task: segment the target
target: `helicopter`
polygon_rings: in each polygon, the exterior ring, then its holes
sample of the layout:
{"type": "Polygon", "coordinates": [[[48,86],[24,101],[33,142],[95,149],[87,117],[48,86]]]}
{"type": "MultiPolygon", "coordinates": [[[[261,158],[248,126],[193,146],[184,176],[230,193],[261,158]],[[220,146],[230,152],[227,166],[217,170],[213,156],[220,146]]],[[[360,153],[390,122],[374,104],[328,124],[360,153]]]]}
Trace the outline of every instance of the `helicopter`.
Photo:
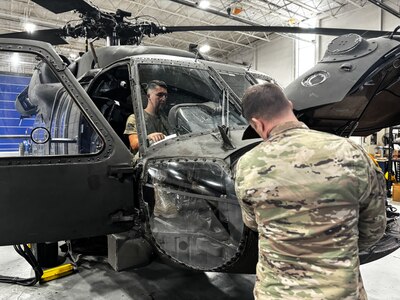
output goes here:
{"type": "MultiPolygon", "coordinates": [[[[166,27],[147,22],[134,24],[125,20],[129,13],[120,10],[115,13],[105,13],[83,1],[73,1],[82,15],[82,22],[75,26],[68,25],[61,29],[41,30],[34,37],[26,33],[0,34],[0,50],[3,61],[18,53],[25,61],[24,70],[3,74],[10,96],[8,105],[15,105],[17,113],[12,112],[3,119],[18,118],[19,131],[2,135],[3,139],[24,141],[22,152],[5,153],[0,159],[0,198],[0,245],[61,241],[131,231],[134,238],[142,238],[168,260],[194,270],[250,273],[254,272],[257,259],[257,234],[244,226],[234,189],[234,166],[241,156],[261,142],[241,114],[241,97],[247,87],[262,82],[275,82],[271,77],[248,68],[209,60],[198,53],[174,49],[138,45],[143,37],[188,30],[228,30],[310,32],[340,36],[333,40],[321,62],[289,85],[285,91],[293,103],[296,116],[311,128],[344,136],[357,135],[365,136],[383,128],[400,124],[394,104],[397,99],[400,41],[394,32],[351,30],[237,26],[192,26],[166,27]],[[169,97],[166,113],[175,133],[161,142],[150,144],[147,138],[143,109],[146,105],[145,84],[155,79],[166,81],[169,97]],[[62,36],[93,38],[110,38],[116,45],[92,49],[72,63],[57,54],[52,46],[46,42],[63,43],[62,36]],[[137,156],[131,153],[124,131],[126,120],[133,113],[136,117],[140,147],[137,156]],[[176,212],[173,218],[154,213],[158,204],[173,206],[176,212]],[[382,113],[382,102],[389,109],[382,113]]],[[[400,247],[397,217],[388,216],[388,232],[376,246],[360,254],[361,263],[366,263],[387,255],[400,247]]],[[[76,8],[37,0],[38,4],[57,12],[76,8]]]]}

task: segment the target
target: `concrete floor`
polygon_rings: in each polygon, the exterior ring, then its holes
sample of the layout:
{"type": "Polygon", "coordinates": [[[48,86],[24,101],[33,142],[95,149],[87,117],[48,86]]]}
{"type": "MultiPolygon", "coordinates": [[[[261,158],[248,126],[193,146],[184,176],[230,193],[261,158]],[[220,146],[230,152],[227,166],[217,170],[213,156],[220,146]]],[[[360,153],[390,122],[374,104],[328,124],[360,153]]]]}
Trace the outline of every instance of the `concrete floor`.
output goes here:
{"type": "MultiPolygon", "coordinates": [[[[400,300],[400,248],[398,250],[385,257],[373,262],[367,264],[361,265],[361,272],[365,288],[367,292],[369,300],[400,300]]],[[[398,212],[400,210],[400,203],[389,200],[389,203],[396,207],[398,212]]]]}
{"type": "MultiPolygon", "coordinates": [[[[252,299],[252,288],[256,277],[252,275],[194,272],[175,268],[156,261],[143,268],[119,272],[114,271],[106,262],[91,261],[89,256],[87,260],[79,268],[79,272],[50,282],[32,287],[25,287],[0,283],[0,299],[16,300],[31,299],[80,299],[84,300],[95,299],[135,299],[139,300],[156,299],[171,300],[175,299],[184,300],[189,299],[193,300],[242,299],[252,299]]],[[[15,252],[12,247],[0,247],[0,275],[13,275],[27,277],[31,276],[30,267],[15,252]]]]}
{"type": "MultiPolygon", "coordinates": [[[[121,272],[116,272],[105,262],[98,259],[88,257],[79,268],[79,272],[44,284],[28,287],[0,283],[0,299],[14,300],[39,299],[124,299],[146,300],[148,299],[189,300],[253,299],[252,292],[255,279],[254,275],[194,272],[168,266],[156,261],[145,267],[121,272]]],[[[369,300],[400,300],[400,249],[395,252],[377,261],[361,266],[361,270],[369,300]]],[[[27,277],[32,275],[30,267],[11,247],[0,247],[0,275],[27,277]]],[[[399,210],[400,205],[396,204],[399,210]]]]}

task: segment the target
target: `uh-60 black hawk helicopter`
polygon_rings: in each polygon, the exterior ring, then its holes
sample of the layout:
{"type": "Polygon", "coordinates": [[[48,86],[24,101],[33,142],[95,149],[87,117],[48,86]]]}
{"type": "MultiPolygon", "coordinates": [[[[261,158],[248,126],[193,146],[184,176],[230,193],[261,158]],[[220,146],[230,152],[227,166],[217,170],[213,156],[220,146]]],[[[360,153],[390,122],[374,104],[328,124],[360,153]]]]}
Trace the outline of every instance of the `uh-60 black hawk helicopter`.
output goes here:
{"type": "MultiPolygon", "coordinates": [[[[234,26],[207,26],[162,27],[152,23],[132,23],[125,20],[127,12],[105,13],[83,1],[57,2],[35,0],[41,5],[56,13],[77,9],[83,16],[82,22],[75,26],[70,25],[58,30],[43,30],[34,34],[33,39],[62,43],[61,36],[110,37],[128,45],[112,46],[93,49],[72,63],[62,59],[47,42],[28,40],[33,37],[23,32],[0,35],[0,56],[7,60],[14,52],[24,57],[25,69],[16,73],[4,72],[0,77],[17,81],[21,89],[16,92],[10,87],[9,111],[15,104],[18,113],[12,117],[27,126],[19,132],[5,134],[2,138],[24,140],[25,156],[14,152],[4,153],[0,159],[0,245],[67,240],[127,231],[136,231],[136,238],[144,237],[160,254],[191,269],[230,272],[254,272],[257,258],[257,235],[243,225],[240,208],[234,190],[234,167],[239,157],[262,141],[253,134],[241,114],[240,98],[247,87],[262,81],[273,81],[268,76],[241,66],[230,65],[208,60],[194,53],[175,49],[139,46],[142,37],[187,30],[223,30],[303,32],[337,35],[352,32],[334,39],[321,61],[286,88],[298,117],[312,128],[345,136],[356,135],[366,136],[379,130],[400,123],[400,106],[396,104],[400,96],[400,41],[395,32],[345,30],[341,29],[234,26]],[[155,79],[165,81],[168,86],[168,119],[176,134],[158,143],[148,144],[143,112],[146,102],[143,84],[155,79]],[[127,146],[127,139],[123,134],[127,117],[135,113],[140,143],[139,153],[134,157],[127,146]],[[156,205],[173,208],[175,216],[168,218],[154,212],[156,205]]],[[[400,247],[398,221],[393,213],[388,213],[388,232],[377,245],[360,255],[362,263],[380,258],[400,247]]],[[[9,65],[1,65],[3,71],[9,65]]]]}

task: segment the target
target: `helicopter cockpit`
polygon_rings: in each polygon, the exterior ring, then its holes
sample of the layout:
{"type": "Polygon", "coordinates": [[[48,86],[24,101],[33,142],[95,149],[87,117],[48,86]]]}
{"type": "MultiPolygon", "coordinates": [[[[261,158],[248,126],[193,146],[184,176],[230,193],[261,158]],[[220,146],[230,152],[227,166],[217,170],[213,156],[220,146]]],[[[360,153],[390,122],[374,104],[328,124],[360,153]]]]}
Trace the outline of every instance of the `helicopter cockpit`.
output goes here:
{"type": "MultiPolygon", "coordinates": [[[[174,161],[164,162],[155,160],[146,165],[143,190],[144,204],[148,206],[150,228],[156,243],[165,254],[195,268],[208,269],[223,266],[234,259],[242,242],[243,225],[241,221],[240,209],[234,195],[232,177],[230,171],[224,167],[223,161],[211,163],[206,161],[178,163],[174,161]],[[165,220],[156,203],[174,207],[177,213],[173,218],[165,220]]],[[[217,126],[225,125],[230,128],[245,127],[247,123],[240,114],[240,106],[237,96],[216,71],[200,62],[195,60],[152,55],[152,57],[138,56],[120,61],[104,69],[94,77],[87,89],[88,94],[108,122],[121,139],[127,116],[134,112],[138,119],[138,124],[143,126],[137,131],[143,140],[142,156],[147,157],[148,150],[165,146],[167,141],[154,145],[147,145],[142,137],[147,136],[142,113],[147,104],[147,99],[144,88],[146,83],[155,79],[167,82],[169,97],[164,111],[176,135],[176,139],[191,139],[217,131],[217,126]]]]}
{"type": "MultiPolygon", "coordinates": [[[[127,145],[127,137],[123,134],[126,121],[129,115],[135,112],[140,120],[139,122],[145,131],[144,119],[140,119],[143,110],[147,105],[146,84],[155,79],[165,81],[168,87],[168,99],[162,113],[166,116],[175,136],[203,133],[216,130],[219,125],[230,127],[246,126],[246,122],[240,114],[240,101],[235,93],[242,94],[245,87],[250,86],[251,82],[244,78],[244,71],[227,84],[222,75],[233,76],[221,71],[217,71],[210,66],[205,66],[203,62],[169,56],[132,56],[130,60],[124,59],[104,69],[96,75],[87,88],[88,94],[121,139],[127,145]],[[237,80],[239,75],[246,83],[237,80]],[[239,82],[240,88],[234,85],[239,82]]],[[[147,136],[146,132],[142,132],[142,136],[147,136]]],[[[145,148],[148,142],[144,141],[145,148]]]]}
{"type": "MultiPolygon", "coordinates": [[[[169,98],[164,112],[177,136],[212,131],[219,125],[234,127],[246,125],[245,121],[240,115],[240,98],[247,87],[257,82],[252,71],[240,66],[228,65],[210,61],[198,60],[194,57],[179,57],[170,55],[171,50],[166,50],[166,55],[161,54],[159,49],[139,47],[135,48],[125,46],[118,48],[119,60],[110,63],[107,49],[96,50],[99,61],[94,60],[95,55],[90,52],[85,54],[82,58],[68,66],[84,88],[96,106],[126,146],[129,146],[127,137],[123,134],[126,120],[130,114],[134,113],[133,107],[140,101],[138,108],[146,108],[147,100],[145,89],[146,83],[157,78],[166,82],[169,88],[169,98]],[[81,68],[87,65],[92,68],[83,73],[81,68]],[[154,51],[158,54],[148,55],[146,51],[154,51]]],[[[52,115],[59,105],[72,99],[61,88],[60,83],[43,61],[38,67],[32,67],[33,80],[40,84],[26,92],[25,97],[22,93],[17,104],[23,116],[27,117],[35,115],[37,109],[41,110],[38,116],[58,119],[57,115],[52,115]],[[28,98],[43,98],[41,103],[32,104],[28,98]],[[57,97],[46,96],[53,94],[57,97]],[[38,68],[37,74],[33,71],[38,68]],[[42,97],[43,92],[47,95],[42,97]]],[[[91,153],[99,150],[100,142],[86,121],[82,119],[82,131],[75,145],[80,144],[80,153],[91,153]]],[[[73,144],[72,139],[68,145],[64,140],[64,145],[49,153],[63,154],[72,151],[73,144]]],[[[49,121],[37,119],[37,124],[49,121]]],[[[176,55],[181,55],[181,51],[176,55]]]]}

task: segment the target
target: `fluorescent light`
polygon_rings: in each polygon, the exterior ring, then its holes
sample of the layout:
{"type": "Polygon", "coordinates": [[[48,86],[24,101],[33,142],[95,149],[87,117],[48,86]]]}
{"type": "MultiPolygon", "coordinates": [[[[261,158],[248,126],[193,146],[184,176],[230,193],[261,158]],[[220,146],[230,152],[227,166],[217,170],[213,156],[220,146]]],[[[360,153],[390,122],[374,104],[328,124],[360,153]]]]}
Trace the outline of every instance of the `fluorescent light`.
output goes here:
{"type": "Polygon", "coordinates": [[[20,62],[20,57],[18,53],[13,53],[11,57],[11,64],[14,66],[18,66],[20,62]]]}
{"type": "Polygon", "coordinates": [[[204,53],[209,52],[211,48],[208,44],[203,44],[205,45],[202,45],[199,49],[200,52],[204,53]]]}
{"type": "Polygon", "coordinates": [[[199,5],[198,3],[199,8],[203,9],[207,9],[208,8],[210,4],[209,1],[203,0],[199,2],[199,5]]]}
{"type": "Polygon", "coordinates": [[[25,30],[29,33],[34,33],[32,32],[36,31],[36,25],[32,23],[28,22],[27,23],[23,23],[25,24],[23,25],[25,30]]]}
{"type": "Polygon", "coordinates": [[[72,51],[69,55],[69,58],[73,60],[77,59],[78,56],[79,55],[73,52],[72,51]]]}

